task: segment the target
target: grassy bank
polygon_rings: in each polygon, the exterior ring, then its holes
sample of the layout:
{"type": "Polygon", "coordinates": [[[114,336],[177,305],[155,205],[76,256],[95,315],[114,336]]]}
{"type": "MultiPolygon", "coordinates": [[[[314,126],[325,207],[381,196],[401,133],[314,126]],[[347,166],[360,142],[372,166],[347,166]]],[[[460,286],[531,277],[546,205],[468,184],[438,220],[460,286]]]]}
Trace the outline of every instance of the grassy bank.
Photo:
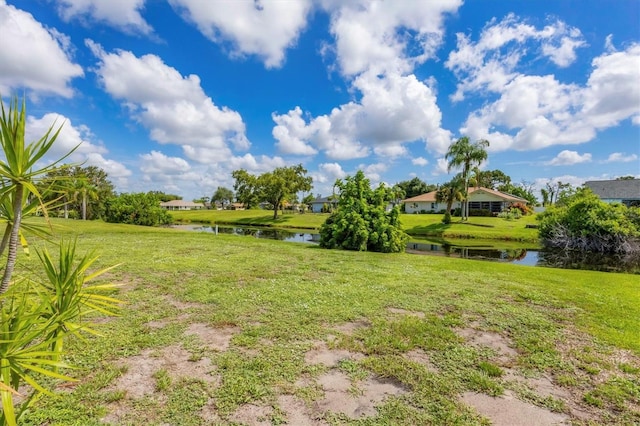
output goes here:
{"type": "MultiPolygon", "coordinates": [[[[453,223],[446,225],[442,223],[442,215],[433,214],[416,215],[404,214],[401,218],[402,228],[409,234],[413,236],[435,237],[451,239],[460,238],[469,238],[492,239],[529,242],[537,242],[538,238],[537,230],[525,226],[537,223],[534,216],[527,216],[518,220],[508,221],[503,219],[490,217],[471,217],[468,222],[460,222],[458,218],[453,218],[453,223]]],[[[318,230],[329,214],[310,213],[304,214],[289,214],[279,215],[278,219],[274,220],[272,212],[261,210],[229,211],[205,210],[197,211],[176,211],[170,213],[176,221],[186,223],[191,222],[211,224],[222,224],[246,226],[264,226],[301,229],[318,230]]]]}
{"type": "Polygon", "coordinates": [[[101,248],[100,267],[124,262],[109,279],[126,284],[119,294],[127,303],[121,316],[99,325],[104,337],[72,342],[69,360],[80,368],[70,372],[80,379],[77,385],[61,388],[57,398],[41,401],[22,423],[30,425],[165,424],[195,425],[216,424],[303,424],[486,424],[478,409],[463,401],[470,394],[498,396],[497,403],[507,407],[511,400],[578,422],[631,424],[640,421],[640,287],[637,276],[539,268],[449,258],[329,251],[306,245],[241,237],[60,220],[61,234],[77,235],[80,249],[101,248]],[[349,415],[345,403],[375,399],[375,407],[349,415]],[[389,395],[377,401],[372,389],[385,385],[389,395]],[[535,384],[546,380],[554,392],[546,394],[535,384]]]}

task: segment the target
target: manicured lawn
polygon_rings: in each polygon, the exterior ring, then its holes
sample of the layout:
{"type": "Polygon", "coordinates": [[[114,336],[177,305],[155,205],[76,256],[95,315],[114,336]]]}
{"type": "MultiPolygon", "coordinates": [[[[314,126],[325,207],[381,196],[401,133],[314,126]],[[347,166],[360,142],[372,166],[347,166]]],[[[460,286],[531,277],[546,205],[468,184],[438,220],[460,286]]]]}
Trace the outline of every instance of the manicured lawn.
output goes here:
{"type": "MultiPolygon", "coordinates": [[[[490,217],[471,217],[469,221],[465,223],[460,222],[459,218],[453,218],[453,222],[447,226],[442,223],[442,215],[434,214],[404,214],[401,218],[401,223],[405,231],[411,235],[447,238],[471,238],[494,239],[517,241],[536,242],[539,236],[536,229],[526,228],[526,224],[536,224],[534,215],[511,221],[490,217]]],[[[231,224],[247,226],[269,226],[287,228],[318,229],[327,218],[328,214],[311,213],[301,214],[289,214],[281,215],[274,221],[271,212],[262,210],[227,211],[207,210],[197,211],[175,211],[170,214],[179,222],[195,222],[211,224],[231,224]]]]}
{"type": "MultiPolygon", "coordinates": [[[[125,262],[111,274],[111,281],[124,283],[119,296],[127,302],[120,316],[98,326],[104,336],[72,341],[69,362],[80,368],[69,373],[81,379],[76,386],[61,388],[57,398],[40,400],[22,424],[99,425],[103,419],[113,424],[152,425],[257,424],[259,418],[270,424],[296,424],[303,417],[315,424],[486,424],[479,412],[461,400],[471,392],[495,396],[504,395],[574,421],[580,416],[595,424],[640,422],[640,281],[637,275],[551,269],[438,257],[330,251],[309,245],[231,236],[88,222],[56,220],[60,234],[77,238],[80,249],[101,249],[100,267],[125,262]],[[379,383],[398,391],[379,400],[366,416],[353,418],[339,410],[331,398],[339,395],[343,405],[369,392],[379,383]],[[545,395],[534,383],[547,380],[557,392],[545,395]]],[[[33,270],[33,261],[22,257],[22,266],[33,270]]],[[[507,399],[497,399],[497,404],[507,404],[507,399]]]]}

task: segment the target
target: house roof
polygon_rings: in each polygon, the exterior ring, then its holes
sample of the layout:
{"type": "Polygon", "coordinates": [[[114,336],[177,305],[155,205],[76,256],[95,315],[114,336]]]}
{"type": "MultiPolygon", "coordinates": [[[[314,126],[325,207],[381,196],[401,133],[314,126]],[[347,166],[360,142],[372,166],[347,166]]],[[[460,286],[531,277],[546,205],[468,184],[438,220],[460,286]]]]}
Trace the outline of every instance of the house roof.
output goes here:
{"type": "Polygon", "coordinates": [[[164,207],[203,207],[205,206],[201,203],[195,203],[190,201],[180,200],[171,200],[167,202],[161,202],[160,205],[164,207]]]}
{"type": "Polygon", "coordinates": [[[330,199],[334,197],[333,196],[329,196],[327,197],[319,197],[310,202],[312,203],[310,204],[322,204],[334,202],[334,204],[337,200],[337,197],[332,200],[330,199]]]}
{"type": "MultiPolygon", "coordinates": [[[[529,202],[525,199],[509,194],[499,191],[488,188],[482,187],[477,188],[475,187],[469,187],[469,196],[476,192],[480,193],[485,192],[499,197],[506,201],[516,202],[520,202],[525,204],[529,202]]],[[[428,193],[427,193],[403,200],[402,202],[436,202],[436,195],[437,191],[433,191],[428,193]]]]}
{"type": "Polygon", "coordinates": [[[640,199],[640,179],[628,180],[613,180],[591,181],[584,182],[586,186],[602,199],[640,199]]]}

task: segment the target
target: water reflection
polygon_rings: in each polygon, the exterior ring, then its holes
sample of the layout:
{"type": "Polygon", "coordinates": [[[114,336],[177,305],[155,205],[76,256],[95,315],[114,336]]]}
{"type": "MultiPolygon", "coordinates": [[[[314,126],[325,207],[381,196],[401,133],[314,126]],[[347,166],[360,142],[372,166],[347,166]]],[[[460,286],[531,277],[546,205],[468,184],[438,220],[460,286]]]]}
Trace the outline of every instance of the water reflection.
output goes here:
{"type": "Polygon", "coordinates": [[[575,251],[569,251],[547,249],[538,251],[538,265],[566,269],[576,269],[591,270],[609,272],[623,272],[627,273],[640,274],[640,255],[624,255],[606,254],[575,251]]]}
{"type": "MultiPolygon", "coordinates": [[[[597,254],[580,252],[570,252],[544,249],[538,250],[532,250],[524,248],[515,248],[503,249],[493,246],[479,246],[469,247],[464,245],[464,240],[459,244],[454,244],[425,240],[412,241],[407,244],[407,253],[429,255],[435,255],[480,260],[507,262],[524,265],[571,269],[579,269],[640,274],[640,256],[621,256],[597,254]]],[[[243,236],[249,236],[290,242],[319,243],[319,235],[272,228],[255,228],[231,226],[174,225],[174,228],[212,233],[220,233],[243,236]]]]}

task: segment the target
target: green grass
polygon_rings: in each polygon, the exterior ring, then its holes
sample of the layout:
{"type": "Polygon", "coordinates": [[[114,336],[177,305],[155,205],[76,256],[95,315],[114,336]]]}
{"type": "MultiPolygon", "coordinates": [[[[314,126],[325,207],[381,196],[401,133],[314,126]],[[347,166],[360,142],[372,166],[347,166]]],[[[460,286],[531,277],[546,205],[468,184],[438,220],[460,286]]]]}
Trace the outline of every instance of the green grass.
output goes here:
{"type": "MultiPolygon", "coordinates": [[[[97,425],[114,404],[128,404],[128,414],[121,424],[207,424],[198,414],[206,405],[215,407],[223,425],[240,405],[250,403],[275,407],[270,421],[275,424],[283,420],[277,404],[278,394],[295,394],[310,404],[323,394],[312,382],[328,368],[305,363],[305,353],[321,340],[332,347],[362,353],[363,359],[340,362],[337,368],[357,383],[369,374],[391,379],[409,390],[405,396],[390,399],[379,408],[377,416],[363,423],[332,414],[325,419],[331,424],[482,424],[480,416],[455,401],[463,391],[476,391],[498,396],[508,389],[519,391],[506,377],[493,349],[468,344],[456,331],[470,327],[504,336],[519,353],[509,366],[524,375],[553,377],[597,414],[596,423],[632,424],[640,421],[640,361],[640,283],[637,275],[540,268],[460,259],[396,254],[392,255],[325,250],[309,245],[231,236],[90,222],[55,220],[58,235],[78,236],[78,251],[96,249],[101,253],[97,268],[125,262],[110,274],[110,281],[126,283],[119,295],[126,303],[121,316],[100,326],[103,337],[89,336],[86,341],[70,341],[68,361],[80,368],[69,372],[80,379],[80,384],[52,399],[42,399],[23,421],[24,425],[97,425]],[[216,386],[198,380],[172,379],[164,366],[151,377],[154,393],[129,403],[121,391],[113,386],[126,369],[123,360],[148,349],[157,352],[176,345],[190,352],[192,361],[209,358],[221,380],[216,386]],[[237,329],[227,351],[215,352],[182,334],[192,322],[237,329]],[[438,370],[438,374],[405,357],[408,352],[422,350],[438,370]],[[334,328],[353,321],[366,325],[347,335],[334,328]],[[389,308],[402,309],[413,314],[392,313],[389,308]],[[163,321],[163,327],[149,327],[151,321],[163,321]],[[621,362],[620,350],[628,351],[621,362]]],[[[564,404],[521,392],[535,404],[562,411],[564,404]]],[[[34,259],[21,256],[21,271],[34,270],[34,259]]]]}
{"type": "MultiPolygon", "coordinates": [[[[401,219],[402,228],[409,234],[413,236],[436,237],[449,239],[462,238],[487,239],[495,239],[513,241],[538,242],[538,229],[526,228],[527,224],[536,224],[535,215],[527,216],[517,220],[509,221],[504,219],[491,217],[471,217],[468,222],[462,222],[457,218],[453,218],[453,223],[446,225],[442,223],[443,215],[435,214],[402,214],[401,219]]],[[[273,220],[273,212],[262,210],[229,211],[223,210],[195,210],[193,211],[174,211],[170,212],[177,222],[184,223],[226,224],[248,226],[262,226],[318,230],[329,214],[314,213],[298,214],[279,214],[278,219],[273,220]]]]}

